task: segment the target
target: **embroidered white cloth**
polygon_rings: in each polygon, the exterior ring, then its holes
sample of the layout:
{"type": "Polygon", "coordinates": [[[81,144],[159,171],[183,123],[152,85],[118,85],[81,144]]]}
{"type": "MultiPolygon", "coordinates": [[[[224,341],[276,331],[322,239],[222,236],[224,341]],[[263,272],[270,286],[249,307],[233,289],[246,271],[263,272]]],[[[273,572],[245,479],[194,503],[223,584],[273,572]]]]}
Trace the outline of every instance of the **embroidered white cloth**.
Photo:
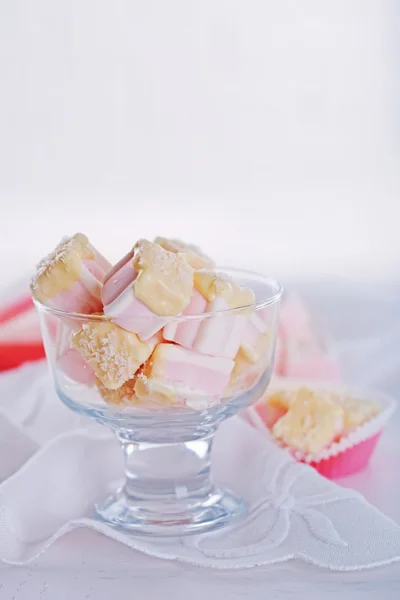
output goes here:
{"type": "Polygon", "coordinates": [[[244,498],[251,509],[248,516],[230,528],[193,537],[160,541],[131,536],[115,530],[91,518],[91,508],[94,501],[108,492],[122,475],[122,457],[117,443],[104,428],[83,419],[66,409],[56,397],[45,364],[30,365],[0,377],[0,560],[13,564],[28,563],[51,546],[57,538],[77,527],[89,527],[149,555],[217,568],[240,568],[277,562],[296,557],[320,566],[338,570],[353,570],[385,564],[400,559],[400,527],[368,503],[357,493],[328,481],[307,466],[296,463],[259,432],[237,417],[225,422],[217,435],[214,449],[213,466],[216,480],[244,498]]]}

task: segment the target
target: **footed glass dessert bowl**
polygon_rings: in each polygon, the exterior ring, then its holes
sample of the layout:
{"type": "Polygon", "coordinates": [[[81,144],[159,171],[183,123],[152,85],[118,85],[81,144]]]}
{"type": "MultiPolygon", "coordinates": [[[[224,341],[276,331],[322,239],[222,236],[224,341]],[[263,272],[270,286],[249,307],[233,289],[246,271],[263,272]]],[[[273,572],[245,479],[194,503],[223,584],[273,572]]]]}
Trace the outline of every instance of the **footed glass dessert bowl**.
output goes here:
{"type": "MultiPolygon", "coordinates": [[[[273,366],[281,288],[274,280],[246,271],[216,268],[217,275],[254,291],[254,302],[248,305],[189,314],[163,318],[162,329],[143,343],[138,344],[136,335],[114,325],[112,317],[101,314],[81,314],[52,307],[34,298],[38,310],[46,353],[59,398],[71,410],[86,416],[111,429],[120,443],[125,462],[125,481],[110,497],[95,505],[96,517],[111,525],[127,529],[135,533],[170,536],[202,532],[225,524],[246,512],[244,502],[230,492],[215,485],[210,474],[210,461],[213,439],[220,423],[260,398],[268,386],[273,366]],[[227,338],[233,343],[238,334],[241,340],[234,358],[224,356],[224,351],[207,354],[207,343],[214,348],[226,344],[227,338]],[[195,351],[194,338],[201,351],[195,351]]],[[[136,316],[135,327],[139,318],[141,330],[151,328],[151,315],[136,316]]]]}

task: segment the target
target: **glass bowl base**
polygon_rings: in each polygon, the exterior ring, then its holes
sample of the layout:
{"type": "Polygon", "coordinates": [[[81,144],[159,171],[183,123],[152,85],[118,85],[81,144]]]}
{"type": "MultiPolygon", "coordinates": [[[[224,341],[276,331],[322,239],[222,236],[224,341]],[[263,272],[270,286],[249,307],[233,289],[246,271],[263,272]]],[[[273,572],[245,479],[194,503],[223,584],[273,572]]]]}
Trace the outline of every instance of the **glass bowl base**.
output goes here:
{"type": "Polygon", "coordinates": [[[137,534],[158,536],[162,537],[195,534],[228,525],[232,521],[242,516],[246,513],[245,503],[227,491],[214,490],[192,506],[180,507],[178,502],[174,508],[173,504],[163,508],[161,505],[157,508],[147,506],[143,500],[139,503],[124,492],[124,488],[122,488],[102,502],[95,505],[95,516],[100,520],[112,526],[137,534]]]}

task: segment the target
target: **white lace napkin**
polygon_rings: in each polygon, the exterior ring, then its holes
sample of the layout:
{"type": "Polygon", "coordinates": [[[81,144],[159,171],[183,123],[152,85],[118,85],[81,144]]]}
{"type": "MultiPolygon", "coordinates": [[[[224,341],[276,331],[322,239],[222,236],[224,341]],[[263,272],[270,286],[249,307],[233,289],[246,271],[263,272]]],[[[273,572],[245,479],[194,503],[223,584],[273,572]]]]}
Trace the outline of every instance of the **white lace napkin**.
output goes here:
{"type": "Polygon", "coordinates": [[[104,496],[122,475],[122,459],[117,443],[105,428],[84,420],[66,409],[55,395],[44,364],[26,366],[17,371],[0,377],[0,559],[11,564],[23,564],[31,561],[50,546],[59,537],[76,527],[90,527],[131,547],[154,556],[217,568],[240,568],[283,561],[296,557],[320,566],[338,570],[351,570],[381,565],[400,559],[400,527],[365,501],[359,494],[328,481],[306,466],[295,463],[289,456],[239,418],[232,418],[221,427],[214,446],[213,467],[216,480],[244,498],[251,509],[247,518],[228,529],[181,539],[163,540],[136,537],[113,529],[91,518],[91,508],[95,500],[104,496]]]}

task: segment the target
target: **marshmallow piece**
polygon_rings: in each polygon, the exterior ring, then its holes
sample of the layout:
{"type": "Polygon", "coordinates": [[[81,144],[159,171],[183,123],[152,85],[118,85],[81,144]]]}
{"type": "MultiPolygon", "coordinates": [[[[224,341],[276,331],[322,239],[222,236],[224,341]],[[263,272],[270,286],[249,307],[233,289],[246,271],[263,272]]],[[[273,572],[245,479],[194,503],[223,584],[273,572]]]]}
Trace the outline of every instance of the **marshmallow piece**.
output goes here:
{"type": "Polygon", "coordinates": [[[108,404],[127,406],[133,406],[139,403],[139,401],[134,392],[135,378],[126,381],[122,386],[117,389],[110,389],[105,386],[99,378],[95,378],[95,382],[101,396],[105,401],[108,404]]]}
{"type": "Polygon", "coordinates": [[[272,343],[271,334],[270,329],[258,336],[255,346],[251,348],[251,353],[242,343],[234,359],[234,366],[228,386],[224,393],[224,397],[228,397],[233,395],[250,389],[254,386],[271,363],[272,343]]]}
{"type": "Polygon", "coordinates": [[[65,375],[76,382],[91,386],[95,383],[96,376],[93,370],[76,349],[71,347],[72,335],[81,326],[75,322],[68,324],[64,322],[59,322],[57,326],[55,343],[56,347],[56,360],[58,369],[62,371],[65,375]]]}
{"type": "Polygon", "coordinates": [[[102,282],[111,265],[97,251],[90,243],[85,235],[78,233],[71,237],[63,239],[53,252],[41,261],[37,267],[37,272],[31,283],[31,289],[34,297],[39,301],[51,307],[68,312],[83,313],[88,314],[102,310],[101,294],[102,282]]]}
{"type": "Polygon", "coordinates": [[[346,396],[345,398],[339,401],[344,411],[344,426],[347,433],[355,429],[374,417],[379,413],[381,409],[378,403],[366,400],[359,400],[349,396],[346,396]]]}
{"type": "MultiPolygon", "coordinates": [[[[249,313],[244,311],[237,314],[218,314],[202,321],[197,335],[192,347],[199,352],[209,355],[223,357],[232,359],[237,354],[249,317],[249,313]]],[[[252,290],[241,287],[233,281],[215,273],[198,271],[194,273],[194,286],[207,301],[206,312],[216,312],[247,306],[253,304],[255,299],[252,290]]]]}
{"type": "Polygon", "coordinates": [[[210,258],[202,253],[198,247],[184,243],[179,240],[160,237],[156,237],[154,242],[170,252],[176,253],[180,252],[184,254],[190,266],[196,270],[204,269],[211,270],[215,267],[215,262],[210,258]]]}
{"type": "Polygon", "coordinates": [[[305,387],[297,389],[285,415],[278,419],[271,429],[274,437],[293,449],[314,454],[319,452],[330,444],[343,432],[344,418],[343,408],[337,403],[333,402],[330,397],[319,392],[315,392],[305,387]]]}
{"type": "Polygon", "coordinates": [[[176,389],[171,385],[153,378],[148,378],[142,370],[138,375],[135,381],[134,391],[137,397],[142,404],[151,405],[155,405],[167,407],[171,407],[175,405],[185,405],[185,400],[181,397],[176,389]]]}
{"type": "Polygon", "coordinates": [[[135,387],[135,391],[138,397],[143,400],[154,397],[159,398],[167,404],[184,403],[194,409],[205,408],[219,401],[228,382],[233,366],[233,361],[225,358],[206,356],[191,350],[173,344],[161,343],[157,347],[143,369],[142,373],[138,375],[135,387]]]}
{"type": "MultiPolygon", "coordinates": [[[[237,352],[240,345],[242,336],[247,322],[247,314],[239,314],[237,315],[219,315],[205,319],[201,324],[193,348],[201,353],[213,356],[218,356],[233,359],[237,352]]],[[[217,298],[208,304],[208,312],[217,312],[229,309],[229,306],[223,298],[217,298]]]]}
{"type": "Polygon", "coordinates": [[[110,305],[129,285],[133,283],[137,275],[137,273],[133,267],[134,249],[133,249],[120,260],[116,263],[106,275],[103,284],[102,295],[103,305],[110,305]]]}
{"type": "Polygon", "coordinates": [[[94,371],[77,350],[73,348],[69,348],[58,360],[57,365],[60,370],[71,379],[79,383],[90,386],[94,384],[96,379],[94,371]]]}
{"type": "Polygon", "coordinates": [[[98,321],[83,324],[80,330],[72,336],[72,344],[90,366],[106,388],[111,389],[116,389],[133,377],[139,368],[147,359],[153,350],[157,340],[153,338],[146,343],[140,341],[136,334],[123,330],[112,322],[98,321]]]}
{"type": "Polygon", "coordinates": [[[210,271],[199,271],[194,273],[194,286],[210,303],[216,299],[221,298],[225,301],[226,306],[231,309],[248,306],[255,303],[255,299],[254,292],[248,288],[242,287],[231,279],[210,271]]]}
{"type": "Polygon", "coordinates": [[[269,429],[272,429],[276,422],[287,413],[290,403],[290,394],[283,390],[279,390],[271,394],[266,393],[254,406],[254,409],[269,429]]]}
{"type": "Polygon", "coordinates": [[[193,271],[182,254],[176,254],[166,251],[158,245],[141,239],[131,252],[126,255],[111,271],[106,277],[102,292],[102,297],[104,305],[104,314],[126,330],[137,333],[142,340],[147,340],[162,328],[166,321],[165,316],[175,316],[179,314],[188,306],[193,290],[193,271]]]}
{"type": "MultiPolygon", "coordinates": [[[[381,409],[378,403],[370,400],[360,399],[355,398],[347,394],[344,395],[330,390],[308,391],[308,389],[303,387],[300,392],[307,401],[307,395],[313,394],[342,408],[343,410],[343,433],[348,433],[352,431],[377,415],[381,409]]],[[[261,417],[266,423],[271,429],[275,422],[288,411],[295,398],[299,391],[287,389],[279,389],[272,393],[268,391],[265,395],[254,407],[261,417]],[[272,416],[276,417],[271,424],[272,416]]]]}
{"type": "Polygon", "coordinates": [[[273,342],[271,326],[268,323],[268,314],[266,310],[252,311],[248,318],[239,349],[234,359],[235,365],[231,377],[229,385],[224,395],[232,395],[241,391],[247,390],[254,386],[263,373],[268,367],[272,367],[273,342]]]}
{"type": "MultiPolygon", "coordinates": [[[[183,322],[172,321],[164,326],[163,335],[166,340],[174,342],[188,348],[192,348],[194,344],[202,323],[201,319],[192,319],[194,320],[182,321],[183,322]]],[[[190,302],[181,315],[200,315],[205,312],[207,305],[207,300],[194,288],[190,302]]]]}
{"type": "Polygon", "coordinates": [[[193,270],[188,263],[184,255],[180,253],[175,254],[165,250],[158,245],[146,240],[139,240],[135,246],[134,261],[134,267],[138,274],[134,282],[135,296],[147,306],[154,313],[161,316],[175,316],[181,313],[189,304],[193,289],[193,270]]]}
{"type": "MultiPolygon", "coordinates": [[[[194,349],[204,354],[233,358],[238,350],[248,318],[247,313],[236,315],[223,315],[185,321],[181,323],[172,322],[164,327],[164,338],[188,348],[194,349]]],[[[206,312],[214,312],[248,304],[255,300],[253,293],[245,288],[241,288],[234,282],[212,273],[204,272],[194,272],[194,281],[195,287],[189,305],[182,315],[200,315],[206,312]]]]}
{"type": "Polygon", "coordinates": [[[136,393],[135,388],[137,382],[141,375],[141,368],[138,373],[131,379],[126,382],[119,388],[115,390],[111,390],[105,387],[98,378],[95,382],[101,396],[106,403],[112,405],[116,405],[121,408],[138,407],[142,409],[168,408],[174,405],[183,405],[184,401],[173,400],[167,399],[161,395],[153,394],[144,396],[140,398],[136,393]]]}
{"type": "Polygon", "coordinates": [[[265,344],[261,344],[261,336],[269,337],[268,333],[269,329],[264,320],[254,310],[250,315],[246,324],[246,327],[243,334],[240,346],[242,353],[249,363],[255,364],[259,361],[261,352],[265,350],[265,344]]]}

